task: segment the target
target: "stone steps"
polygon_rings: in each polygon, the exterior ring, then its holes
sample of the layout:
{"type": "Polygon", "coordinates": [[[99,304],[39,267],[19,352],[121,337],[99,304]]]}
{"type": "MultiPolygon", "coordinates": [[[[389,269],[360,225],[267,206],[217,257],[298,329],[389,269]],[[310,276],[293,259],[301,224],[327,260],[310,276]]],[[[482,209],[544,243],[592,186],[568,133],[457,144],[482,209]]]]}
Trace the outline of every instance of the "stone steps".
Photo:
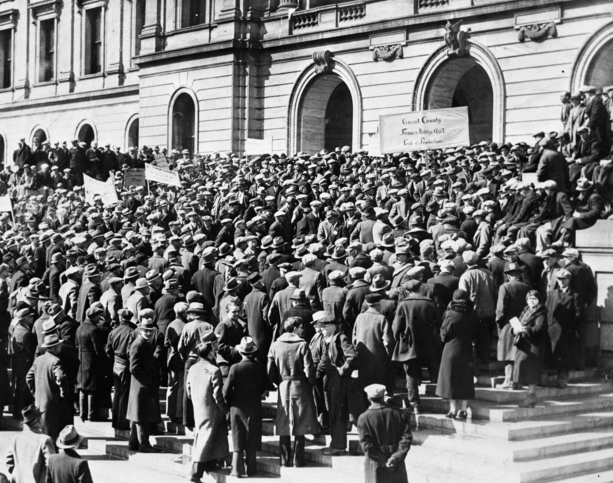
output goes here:
{"type": "MultiPolygon", "coordinates": [[[[496,384],[501,384],[504,380],[504,371],[496,371],[479,374],[477,377],[476,384],[480,386],[491,387],[495,387],[496,384]]],[[[569,372],[569,382],[585,381],[586,380],[596,379],[600,373],[599,368],[587,368],[582,370],[574,370],[569,372]]],[[[546,386],[553,385],[556,381],[558,376],[551,374],[546,374],[542,379],[546,386]]]]}

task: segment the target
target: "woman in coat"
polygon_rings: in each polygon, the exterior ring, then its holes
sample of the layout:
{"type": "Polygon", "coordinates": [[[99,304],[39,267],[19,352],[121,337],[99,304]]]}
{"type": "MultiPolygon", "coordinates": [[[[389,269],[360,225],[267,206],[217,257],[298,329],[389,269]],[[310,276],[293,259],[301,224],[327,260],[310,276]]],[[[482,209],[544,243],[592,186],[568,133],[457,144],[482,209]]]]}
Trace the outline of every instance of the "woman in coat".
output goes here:
{"type": "Polygon", "coordinates": [[[262,396],[268,386],[266,367],[258,361],[258,349],[251,337],[243,337],[238,350],[242,356],[242,361],[231,366],[223,390],[225,401],[230,407],[230,416],[232,431],[233,450],[232,469],[231,476],[244,477],[244,456],[246,456],[246,473],[248,477],[254,475],[256,470],[256,452],[261,450],[262,432],[262,396]]]}
{"type": "Polygon", "coordinates": [[[547,308],[541,303],[541,297],[538,291],[533,290],[528,293],[526,298],[527,304],[520,317],[522,331],[516,334],[516,352],[513,376],[513,381],[519,386],[528,384],[529,392],[526,400],[518,406],[523,407],[534,407],[537,401],[536,388],[542,374],[545,353],[548,341],[547,308]]]}
{"type": "Polygon", "coordinates": [[[191,367],[186,378],[186,394],[192,400],[195,424],[195,435],[192,452],[192,465],[190,481],[200,483],[203,473],[219,468],[219,461],[227,457],[229,453],[226,419],[225,420],[226,408],[222,393],[223,381],[221,371],[214,363],[216,356],[214,348],[217,338],[212,330],[203,334],[196,349],[199,358],[198,362],[191,367]]]}
{"type": "Polygon", "coordinates": [[[475,394],[472,367],[472,334],[477,326],[478,320],[468,293],[463,290],[459,289],[453,292],[453,298],[446,311],[440,332],[442,341],[444,345],[437,385],[436,394],[444,399],[448,399],[450,403],[450,410],[447,414],[447,418],[454,418],[460,420],[465,420],[467,416],[466,410],[468,400],[474,398],[475,394]]]}

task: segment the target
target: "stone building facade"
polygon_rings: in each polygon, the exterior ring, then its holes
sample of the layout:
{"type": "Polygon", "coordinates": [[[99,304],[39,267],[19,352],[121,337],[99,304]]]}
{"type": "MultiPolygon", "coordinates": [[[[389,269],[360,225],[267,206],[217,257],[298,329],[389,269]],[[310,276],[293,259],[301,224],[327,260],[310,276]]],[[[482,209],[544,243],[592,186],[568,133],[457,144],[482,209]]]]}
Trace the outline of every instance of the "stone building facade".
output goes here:
{"type": "Polygon", "coordinates": [[[530,141],[534,132],[560,130],[560,94],[586,84],[605,86],[613,84],[613,4],[608,0],[358,0],[334,2],[319,0],[0,0],[0,157],[9,162],[20,138],[56,141],[96,139],[126,148],[137,143],[189,149],[197,153],[243,151],[246,138],[273,139],[274,152],[314,151],[344,145],[366,149],[376,141],[379,115],[418,109],[469,106],[472,141],[491,140],[530,141]]]}

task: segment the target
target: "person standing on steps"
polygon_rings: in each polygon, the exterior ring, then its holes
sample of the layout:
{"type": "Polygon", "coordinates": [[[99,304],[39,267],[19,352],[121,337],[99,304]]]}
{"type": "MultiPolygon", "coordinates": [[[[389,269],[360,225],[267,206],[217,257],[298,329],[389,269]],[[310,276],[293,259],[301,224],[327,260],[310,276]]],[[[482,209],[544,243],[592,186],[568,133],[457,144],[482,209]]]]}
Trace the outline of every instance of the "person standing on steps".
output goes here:
{"type": "Polygon", "coordinates": [[[256,471],[256,452],[261,450],[262,434],[262,397],[269,384],[265,366],[258,361],[258,350],[252,338],[247,336],[242,338],[238,350],[242,357],[241,361],[231,366],[223,390],[224,398],[230,409],[230,417],[232,432],[233,449],[232,468],[231,476],[241,477],[245,474],[252,477],[256,471]]]}
{"type": "Polygon", "coordinates": [[[202,334],[196,349],[198,360],[190,369],[187,375],[185,391],[193,404],[195,427],[195,435],[192,453],[192,467],[190,473],[190,482],[200,483],[204,472],[209,472],[220,468],[221,460],[225,459],[229,453],[226,418],[226,406],[223,396],[223,380],[221,371],[215,364],[216,359],[215,348],[217,344],[217,338],[215,332],[211,330],[202,334]]]}
{"type": "Polygon", "coordinates": [[[304,332],[303,323],[301,317],[291,317],[284,322],[284,332],[271,346],[268,356],[268,375],[270,379],[278,388],[278,397],[276,423],[276,431],[280,438],[280,457],[281,465],[288,467],[294,466],[300,467],[305,465],[305,434],[319,434],[319,429],[313,396],[313,389],[316,371],[308,344],[302,337],[304,332]],[[294,435],[294,448],[291,447],[291,435],[294,435]]]}
{"type": "Polygon", "coordinates": [[[131,376],[127,415],[127,419],[131,421],[129,448],[134,451],[145,452],[152,452],[153,449],[149,441],[150,426],[161,422],[161,415],[159,401],[159,376],[154,355],[155,348],[154,341],[155,326],[153,320],[155,312],[151,309],[144,309],[138,314],[139,322],[139,333],[132,343],[129,350],[130,372],[131,376]]]}
{"type": "Polygon", "coordinates": [[[536,388],[542,375],[546,346],[548,342],[547,323],[547,309],[541,301],[544,297],[536,290],[532,290],[527,295],[526,299],[527,305],[522,312],[519,318],[522,325],[522,330],[515,334],[515,343],[516,349],[513,373],[513,381],[519,386],[528,385],[529,393],[525,401],[519,404],[520,407],[533,407],[537,404],[536,388]]]}
{"type": "Polygon", "coordinates": [[[360,442],[365,455],[365,483],[408,483],[405,460],[412,441],[409,415],[403,410],[389,406],[385,401],[385,386],[378,384],[373,384],[364,388],[371,406],[358,418],[358,429],[360,442]]]}
{"type": "Polygon", "coordinates": [[[513,363],[515,359],[515,339],[510,322],[511,319],[517,318],[521,315],[526,303],[526,296],[531,290],[531,286],[521,281],[522,273],[522,267],[514,262],[510,262],[504,272],[507,276],[509,281],[502,284],[499,289],[496,311],[496,321],[498,328],[498,339],[497,356],[499,361],[504,362],[505,366],[505,378],[504,383],[497,385],[498,388],[505,389],[515,389],[515,385],[513,382],[513,363]]]}

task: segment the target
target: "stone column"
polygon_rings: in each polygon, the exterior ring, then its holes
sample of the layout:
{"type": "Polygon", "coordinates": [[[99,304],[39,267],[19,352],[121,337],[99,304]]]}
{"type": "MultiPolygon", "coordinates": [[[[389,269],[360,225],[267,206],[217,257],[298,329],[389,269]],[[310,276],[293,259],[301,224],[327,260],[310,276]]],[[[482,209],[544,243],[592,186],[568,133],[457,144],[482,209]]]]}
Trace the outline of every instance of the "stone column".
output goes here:
{"type": "Polygon", "coordinates": [[[145,22],[141,34],[141,55],[152,53],[162,50],[162,28],[160,22],[160,0],[146,0],[146,7],[145,22]]]}

